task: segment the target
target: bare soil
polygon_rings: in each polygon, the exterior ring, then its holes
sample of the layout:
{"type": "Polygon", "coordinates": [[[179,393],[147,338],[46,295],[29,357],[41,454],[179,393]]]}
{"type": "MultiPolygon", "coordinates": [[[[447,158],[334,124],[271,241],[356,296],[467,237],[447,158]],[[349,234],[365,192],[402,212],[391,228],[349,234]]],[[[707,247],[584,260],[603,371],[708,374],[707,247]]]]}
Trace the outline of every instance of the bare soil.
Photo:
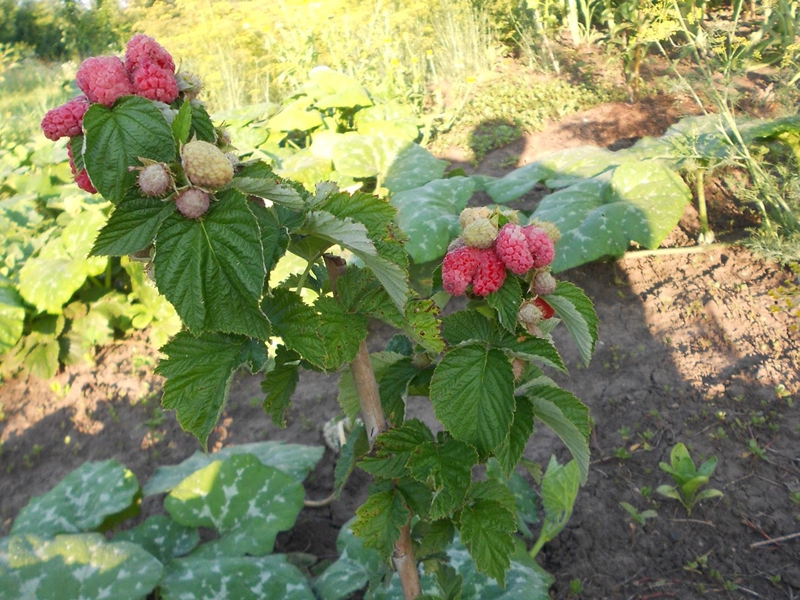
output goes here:
{"type": "MultiPolygon", "coordinates": [[[[593,300],[600,319],[600,338],[590,367],[579,365],[577,351],[561,331],[555,335],[571,373],[560,382],[589,405],[595,424],[592,439],[592,469],[567,526],[539,555],[540,564],[557,578],[551,597],[596,599],[733,598],[790,599],[800,597],[800,536],[777,540],[800,532],[800,508],[790,494],[800,492],[800,338],[769,292],[790,277],[786,271],[734,245],[704,252],[629,257],[612,264],[591,264],[560,275],[582,287],[593,300]],[[671,480],[658,466],[678,441],[686,444],[697,461],[715,455],[720,461],[709,486],[723,491],[723,498],[700,502],[689,515],[677,502],[658,496],[653,490],[671,480]],[[640,510],[655,509],[659,517],[634,527],[619,503],[625,501],[640,510]]],[[[84,461],[114,458],[131,469],[143,485],[159,465],[177,463],[198,449],[198,443],[178,427],[172,413],[163,413],[158,405],[162,381],[151,373],[158,353],[134,338],[102,350],[94,366],[70,367],[51,381],[17,378],[0,386],[0,535],[6,535],[16,514],[35,495],[43,493],[84,461]]],[[[617,149],[645,135],[658,135],[684,112],[670,100],[663,98],[636,104],[609,104],[573,116],[512,146],[489,154],[477,170],[500,175],[514,154],[522,165],[544,152],[588,143],[617,149]]],[[[235,379],[227,408],[211,439],[211,448],[269,439],[323,445],[322,424],[337,414],[336,377],[307,373],[299,384],[285,430],[274,427],[261,409],[260,377],[242,374],[235,379]]],[[[341,499],[324,508],[304,510],[296,528],[278,538],[278,550],[311,553],[321,561],[334,558],[337,531],[365,498],[368,478],[356,472],[341,499]]],[[[735,239],[753,218],[709,182],[710,215],[723,239],[735,239]]],[[[545,463],[554,452],[563,462],[569,454],[550,432],[541,427],[525,452],[529,458],[545,463]]],[[[332,490],[334,453],[329,449],[307,482],[308,498],[322,498],[332,490]]],[[[697,235],[696,214],[690,209],[669,239],[672,246],[688,246],[697,235]]],[[[143,516],[161,510],[161,498],[144,499],[143,516]]],[[[418,398],[408,403],[415,416],[432,417],[418,398]]],[[[374,349],[389,332],[376,325],[374,349]]]]}

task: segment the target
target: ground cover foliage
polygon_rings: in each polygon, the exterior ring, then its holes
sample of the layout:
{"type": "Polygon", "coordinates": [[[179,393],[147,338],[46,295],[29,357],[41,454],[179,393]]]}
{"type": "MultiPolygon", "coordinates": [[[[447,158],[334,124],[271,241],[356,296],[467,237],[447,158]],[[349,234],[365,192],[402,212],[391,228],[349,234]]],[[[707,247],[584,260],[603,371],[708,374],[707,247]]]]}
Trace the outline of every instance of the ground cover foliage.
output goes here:
{"type": "MultiPolygon", "coordinates": [[[[797,261],[797,181],[791,170],[781,167],[797,157],[797,119],[780,117],[780,102],[791,97],[796,78],[795,15],[790,4],[760,7],[699,5],[700,13],[670,13],[668,4],[548,3],[503,10],[501,6],[443,7],[415,7],[384,13],[366,5],[333,7],[334,12],[368,14],[387,31],[381,52],[352,58],[363,51],[354,43],[347,56],[337,56],[333,34],[310,28],[307,60],[264,65],[257,55],[267,28],[249,23],[211,51],[215,57],[192,66],[216,65],[221,80],[210,79],[212,104],[243,107],[213,116],[228,125],[233,144],[250,157],[268,160],[279,175],[300,181],[311,190],[321,179],[387,196],[398,212],[398,228],[410,238],[405,248],[425,279],[458,233],[458,215],[477,192],[498,204],[516,203],[534,188],[551,191],[528,218],[556,222],[563,233],[553,270],[564,270],[602,258],[619,257],[632,247],[657,249],[678,222],[694,194],[700,214],[699,240],[712,242],[714,234],[705,217],[704,183],[716,176],[754,207],[752,246],[784,262],[797,261]],[[525,115],[524,122],[509,120],[509,109],[521,96],[509,91],[510,103],[482,101],[469,91],[493,89],[492,60],[508,42],[532,65],[563,74],[572,60],[565,38],[577,46],[607,41],[620,48],[619,61],[629,97],[641,94],[642,67],[660,51],[676,67],[687,56],[698,69],[673,69],[684,92],[690,89],[704,109],[717,114],[683,120],[659,139],[643,139],[624,151],[581,149],[538,160],[500,178],[447,171],[447,163],[432,155],[451,140],[470,147],[472,161],[540,125],[541,114],[525,115]],[[445,47],[441,23],[481,32],[484,48],[445,47]],[[757,67],[767,72],[774,86],[741,97],[734,83],[736,76],[757,67]],[[721,66],[726,81],[716,89],[702,70],[721,66]],[[489,84],[479,83],[464,64],[482,64],[489,84]],[[464,132],[484,122],[489,133],[466,140],[464,132]],[[773,110],[766,119],[742,117],[742,109],[766,111],[773,110]],[[454,23],[457,14],[470,14],[468,22],[454,23]],[[318,63],[340,69],[310,69],[318,63]],[[419,31],[425,40],[410,37],[419,31]]],[[[115,259],[85,259],[91,236],[107,219],[111,207],[74,188],[67,168],[34,133],[31,140],[9,144],[4,160],[8,163],[4,207],[9,233],[3,241],[10,250],[3,275],[2,307],[5,378],[21,369],[48,378],[63,365],[92,358],[95,348],[145,326],[157,347],[178,329],[174,309],[151,290],[137,265],[115,259]]],[[[553,116],[614,95],[610,90],[557,80],[545,102],[554,106],[553,116]]],[[[247,5],[230,7],[208,4],[208,15],[196,10],[197,26],[223,15],[230,24],[247,17],[247,5]]],[[[448,594],[448,577],[460,577],[468,590],[474,574],[441,572],[426,584],[430,593],[448,594]]],[[[176,5],[172,14],[138,12],[156,30],[190,9],[176,5]]],[[[777,289],[787,311],[796,310],[796,286],[777,289]]],[[[115,194],[122,178],[102,177],[95,167],[104,193],[115,194]]],[[[196,327],[222,323],[219,316],[191,313],[196,327]]],[[[325,277],[311,269],[307,280],[323,289],[325,277]]],[[[451,563],[459,564],[463,546],[447,548],[451,563]]],[[[258,175],[242,191],[263,194],[258,175]]],[[[356,578],[353,589],[376,584],[378,578],[356,578]]],[[[513,568],[535,568],[517,552],[513,568]]],[[[352,542],[343,531],[340,551],[352,542]]],[[[281,41],[292,37],[278,27],[281,41]]],[[[399,593],[376,588],[375,595],[399,593]]]]}

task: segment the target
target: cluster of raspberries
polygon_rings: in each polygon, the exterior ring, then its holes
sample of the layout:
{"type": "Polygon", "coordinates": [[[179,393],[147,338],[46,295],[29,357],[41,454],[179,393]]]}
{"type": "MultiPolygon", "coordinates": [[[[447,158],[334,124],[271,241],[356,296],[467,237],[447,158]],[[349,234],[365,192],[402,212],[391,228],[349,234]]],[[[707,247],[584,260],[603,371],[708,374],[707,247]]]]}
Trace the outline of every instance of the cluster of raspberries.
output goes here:
{"type": "MultiPolygon", "coordinates": [[[[158,42],[142,33],[131,38],[127,44],[124,59],[114,56],[91,57],[82,62],[76,74],[77,87],[84,93],[47,112],[41,122],[41,128],[47,138],[54,141],[64,137],[72,138],[81,134],[83,116],[93,102],[109,107],[119,98],[128,95],[137,95],[151,100],[169,104],[178,97],[179,89],[175,74],[175,67],[172,57],[158,42]]],[[[85,169],[77,170],[70,154],[70,164],[76,183],[84,190],[91,193],[97,192],[90,181],[85,169]]]]}
{"type": "Polygon", "coordinates": [[[517,275],[524,275],[533,269],[542,269],[551,263],[554,255],[553,227],[535,225],[521,226],[511,221],[498,228],[488,207],[464,209],[460,217],[462,235],[451,246],[443,261],[442,276],[444,290],[454,296],[463,295],[471,283],[473,295],[485,296],[498,290],[504,283],[507,270],[517,275]]]}

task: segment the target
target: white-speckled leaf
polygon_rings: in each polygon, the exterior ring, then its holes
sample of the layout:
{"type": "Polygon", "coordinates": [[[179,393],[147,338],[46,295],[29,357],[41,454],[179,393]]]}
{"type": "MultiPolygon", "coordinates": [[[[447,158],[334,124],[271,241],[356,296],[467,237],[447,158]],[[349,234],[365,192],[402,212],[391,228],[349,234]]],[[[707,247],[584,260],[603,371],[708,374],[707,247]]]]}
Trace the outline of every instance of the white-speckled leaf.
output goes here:
{"type": "Polygon", "coordinates": [[[75,533],[92,530],[100,526],[107,517],[118,513],[128,508],[139,490],[138,483],[133,473],[112,459],[100,462],[87,462],[70,473],[48,492],[32,499],[16,518],[11,530],[12,534],[32,533],[46,537],[51,537],[60,533],[75,533]]]}
{"type": "Polygon", "coordinates": [[[0,600],[135,600],[144,599],[154,588],[162,576],[163,568],[160,562],[141,548],[128,542],[107,543],[99,533],[60,535],[51,540],[32,535],[14,535],[0,541],[0,600]]]}
{"type": "Polygon", "coordinates": [[[215,559],[205,559],[190,557],[171,562],[160,587],[161,597],[165,600],[265,600],[269,599],[292,600],[316,600],[303,574],[287,561],[284,555],[272,555],[263,557],[234,557],[228,556],[215,559]]]}
{"type": "Polygon", "coordinates": [[[165,564],[174,558],[185,555],[195,548],[199,542],[199,534],[196,528],[185,527],[172,520],[167,514],[156,514],[134,528],[120,532],[114,537],[114,541],[124,541],[133,543],[141,547],[165,564]]]}
{"type": "Polygon", "coordinates": [[[381,560],[379,552],[371,548],[364,548],[362,540],[353,535],[348,522],[340,531],[337,542],[338,559],[325,570],[316,580],[313,585],[314,590],[319,600],[340,600],[361,589],[371,580],[377,580],[383,577],[387,569],[381,560]]]}
{"type": "Polygon", "coordinates": [[[515,200],[532,189],[539,183],[554,176],[552,168],[538,161],[519,168],[498,179],[489,179],[484,176],[482,180],[483,187],[495,203],[502,204],[515,200]]]}
{"type": "Polygon", "coordinates": [[[216,460],[223,460],[238,454],[253,454],[265,465],[276,468],[291,476],[298,482],[302,482],[321,458],[324,450],[323,446],[309,446],[273,441],[267,441],[226,447],[214,453],[206,454],[198,451],[178,465],[159,467],[144,487],[143,492],[145,496],[172,491],[185,478],[216,460]]]}
{"type": "Polygon", "coordinates": [[[442,178],[447,165],[447,161],[437,159],[426,149],[416,143],[409,143],[398,152],[389,166],[385,176],[384,186],[391,192],[395,193],[420,187],[432,180],[442,178]]]}
{"type": "Polygon", "coordinates": [[[206,527],[215,529],[221,537],[197,549],[192,556],[205,558],[246,555],[261,556],[272,551],[276,535],[291,528],[303,506],[304,492],[302,485],[294,478],[272,467],[266,466],[255,456],[248,454],[237,454],[223,461],[215,461],[183,480],[165,500],[164,505],[174,520],[187,527],[206,527]]]}
{"type": "Polygon", "coordinates": [[[280,160],[279,167],[275,171],[282,177],[294,179],[307,186],[313,186],[317,182],[326,180],[331,178],[332,172],[332,167],[331,160],[314,155],[310,150],[305,149],[280,160]]]}
{"type": "Polygon", "coordinates": [[[544,156],[535,162],[543,167],[550,170],[553,174],[545,182],[548,187],[552,189],[571,185],[579,180],[591,178],[621,163],[624,159],[619,154],[604,148],[600,148],[592,146],[582,146],[575,148],[566,149],[544,156]]]}
{"type": "Polygon", "coordinates": [[[656,248],[678,222],[686,204],[691,198],[690,190],[679,176],[657,161],[626,162],[615,169],[549,195],[541,201],[534,214],[534,218],[552,222],[560,229],[562,236],[556,247],[556,254],[552,265],[553,271],[561,271],[605,257],[622,256],[632,240],[645,248],[656,248]]]}
{"type": "Polygon", "coordinates": [[[343,175],[358,178],[369,177],[386,173],[400,149],[406,146],[408,142],[402,138],[377,135],[363,135],[355,133],[350,133],[342,136],[332,150],[333,161],[336,171],[343,175]]]}
{"type": "Polygon", "coordinates": [[[410,238],[404,247],[416,264],[438,259],[444,255],[451,240],[458,236],[460,229],[457,217],[465,207],[475,188],[476,182],[467,177],[454,177],[447,179],[441,179],[432,181],[419,188],[408,190],[394,194],[390,201],[397,210],[396,224],[410,238]]]}

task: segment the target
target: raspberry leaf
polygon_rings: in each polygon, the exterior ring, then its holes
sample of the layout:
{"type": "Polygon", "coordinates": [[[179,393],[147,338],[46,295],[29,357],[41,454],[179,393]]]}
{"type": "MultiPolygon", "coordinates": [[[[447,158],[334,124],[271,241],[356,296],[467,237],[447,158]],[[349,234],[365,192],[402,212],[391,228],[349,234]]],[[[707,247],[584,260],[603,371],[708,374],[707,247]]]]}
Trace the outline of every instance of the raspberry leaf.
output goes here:
{"type": "Polygon", "coordinates": [[[275,368],[266,373],[260,387],[266,394],[262,406],[266,414],[269,414],[274,424],[280,427],[286,427],[284,415],[292,396],[299,381],[299,367],[300,359],[298,355],[282,346],[277,347],[275,362],[275,368]]]}
{"type": "Polygon", "coordinates": [[[170,127],[159,110],[152,102],[137,96],[126,96],[117,101],[111,109],[99,104],[93,104],[87,111],[83,119],[86,149],[83,155],[86,169],[94,186],[104,198],[116,204],[123,199],[128,189],[135,185],[136,173],[127,168],[141,164],[139,158],[145,158],[160,162],[169,162],[175,158],[175,144],[170,127]]]}
{"type": "Polygon", "coordinates": [[[511,357],[518,358],[531,362],[542,364],[559,370],[565,373],[567,371],[559,354],[554,345],[548,340],[541,338],[527,337],[520,340],[513,336],[506,334],[500,339],[496,341],[496,347],[504,349],[511,357]]]}
{"type": "Polygon", "coordinates": [[[437,442],[432,441],[418,445],[412,452],[408,467],[413,478],[429,487],[433,493],[432,503],[429,510],[429,518],[435,520],[445,517],[461,506],[471,482],[471,469],[478,461],[477,452],[469,445],[448,436],[437,442]]]}
{"type": "Polygon", "coordinates": [[[188,102],[184,102],[173,119],[171,126],[172,133],[176,143],[183,144],[187,142],[191,130],[192,120],[192,105],[188,102]]]}
{"type": "Polygon", "coordinates": [[[334,473],[334,496],[338,499],[349,476],[355,468],[357,462],[370,451],[369,444],[365,428],[363,424],[355,427],[351,432],[347,439],[346,443],[340,448],[340,454],[335,466],[334,473]]]}
{"type": "Polygon", "coordinates": [[[506,437],[511,425],[515,408],[513,374],[510,362],[503,352],[497,349],[487,349],[484,344],[472,344],[458,347],[446,353],[434,372],[430,387],[430,396],[435,415],[447,430],[457,439],[473,445],[483,457],[501,444],[506,437]]]}
{"type": "Polygon", "coordinates": [[[326,362],[326,349],[323,341],[320,336],[321,323],[318,315],[312,307],[305,304],[297,294],[284,288],[273,288],[271,297],[266,296],[261,303],[262,308],[272,325],[274,335],[282,338],[286,348],[295,351],[306,360],[321,368],[325,368],[326,362]]]}
{"type": "Polygon", "coordinates": [[[544,297],[547,303],[553,308],[555,312],[562,320],[575,341],[584,364],[588,366],[591,357],[593,353],[598,334],[597,330],[598,319],[591,301],[580,288],[568,282],[559,281],[555,292],[544,297]]]}
{"type": "Polygon", "coordinates": [[[563,528],[570,518],[581,480],[580,468],[574,460],[564,465],[559,464],[552,456],[542,482],[541,494],[544,511],[544,519],[539,537],[530,555],[535,556],[542,544],[552,540],[563,528]]]}
{"type": "Polygon", "coordinates": [[[394,207],[385,200],[371,194],[357,192],[352,195],[345,193],[340,193],[329,195],[323,203],[315,208],[326,211],[341,219],[350,218],[355,221],[361,223],[366,227],[369,237],[373,239],[380,239],[386,235],[390,224],[396,213],[394,207]]]}
{"type": "Polygon", "coordinates": [[[519,281],[516,277],[507,276],[503,285],[497,292],[490,294],[486,297],[487,303],[496,311],[498,320],[501,326],[508,332],[513,334],[517,328],[517,314],[522,298],[522,288],[519,281]]]}
{"type": "Polygon", "coordinates": [[[505,440],[494,452],[505,477],[509,477],[513,472],[534,429],[534,413],[532,403],[525,396],[516,396],[516,408],[511,427],[505,440]]]}
{"type": "Polygon", "coordinates": [[[187,219],[175,212],[168,216],[159,230],[156,242],[158,250],[154,259],[156,279],[160,290],[172,304],[190,330],[197,333],[205,331],[219,331],[241,334],[265,340],[270,336],[270,325],[258,304],[266,276],[259,228],[242,195],[230,190],[219,194],[219,201],[213,203],[202,219],[187,219]]]}
{"type": "Polygon", "coordinates": [[[409,513],[398,490],[390,489],[371,494],[356,512],[356,518],[352,525],[352,530],[355,535],[362,539],[364,547],[377,549],[383,560],[388,563],[391,557],[393,544],[399,537],[399,528],[408,522],[409,513]]]}
{"type": "Polygon", "coordinates": [[[166,218],[175,211],[174,205],[160,200],[133,196],[122,200],[114,209],[105,225],[101,230],[91,250],[91,255],[99,256],[103,255],[120,256],[134,253],[148,246],[155,239],[158,229],[166,218]]]}
{"type": "Polygon", "coordinates": [[[496,335],[496,328],[492,322],[485,316],[475,311],[470,310],[452,313],[443,319],[443,338],[451,345],[456,345],[464,343],[468,341],[478,341],[489,342],[495,339],[496,335]]]}
{"type": "Polygon", "coordinates": [[[216,134],[213,123],[208,113],[202,105],[194,103],[190,103],[192,116],[191,121],[191,125],[189,138],[194,138],[211,143],[216,143],[216,134]]]}
{"type": "Polygon", "coordinates": [[[461,538],[475,564],[477,570],[497,580],[501,587],[505,587],[505,575],[510,566],[510,557],[515,547],[513,534],[516,530],[516,521],[514,511],[509,509],[503,500],[480,497],[462,510],[459,516],[459,530],[461,538]]]}
{"type": "Polygon", "coordinates": [[[367,317],[359,314],[347,313],[339,302],[331,297],[319,297],[314,305],[319,314],[319,335],[325,350],[323,369],[334,370],[340,367],[343,363],[352,361],[356,354],[361,341],[367,338],[367,317]]]}

